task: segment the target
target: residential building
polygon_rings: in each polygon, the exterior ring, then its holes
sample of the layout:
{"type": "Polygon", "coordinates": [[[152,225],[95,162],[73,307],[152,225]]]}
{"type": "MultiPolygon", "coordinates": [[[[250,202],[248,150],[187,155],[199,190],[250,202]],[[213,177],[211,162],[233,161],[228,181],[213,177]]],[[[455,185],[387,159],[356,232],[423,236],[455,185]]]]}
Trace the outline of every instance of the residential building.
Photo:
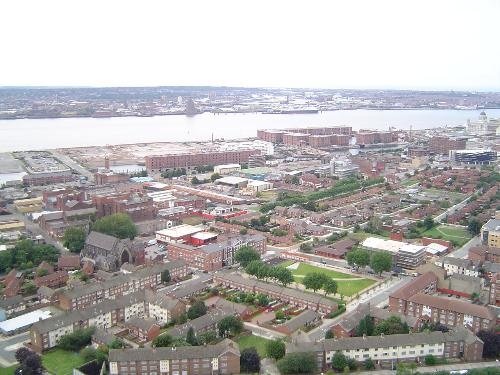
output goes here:
{"type": "Polygon", "coordinates": [[[127,328],[130,335],[140,342],[145,342],[150,341],[156,338],[160,333],[161,327],[155,319],[147,318],[140,318],[136,317],[130,319],[122,325],[127,328]]]}
{"type": "Polygon", "coordinates": [[[61,255],[58,259],[58,261],[57,266],[58,270],[66,271],[70,271],[77,270],[81,268],[81,260],[79,255],[61,255]]]}
{"type": "Polygon", "coordinates": [[[485,261],[489,261],[495,263],[500,263],[500,247],[491,247],[482,245],[484,246],[478,246],[469,248],[468,255],[468,259],[474,262],[481,263],[485,261]]]}
{"type": "Polygon", "coordinates": [[[339,306],[334,301],[319,295],[295,289],[280,286],[276,284],[272,284],[249,278],[237,273],[219,272],[214,275],[214,283],[248,292],[261,293],[266,295],[273,299],[278,300],[300,308],[315,310],[324,315],[337,310],[339,306]]]}
{"type": "Polygon", "coordinates": [[[433,272],[427,272],[417,277],[409,283],[399,288],[390,295],[389,296],[389,310],[392,312],[396,312],[402,314],[406,314],[408,299],[416,293],[424,293],[429,294],[437,292],[438,277],[433,272]]]}
{"type": "Polygon", "coordinates": [[[5,299],[0,299],[0,321],[7,319],[14,315],[16,315],[26,310],[26,304],[22,296],[16,295],[5,299]],[[4,319],[1,319],[2,315],[4,319]]]}
{"type": "Polygon", "coordinates": [[[47,275],[39,277],[39,276],[35,277],[33,281],[37,288],[44,286],[52,288],[57,288],[66,285],[69,277],[67,271],[57,271],[47,275]]]}
{"type": "Polygon", "coordinates": [[[140,222],[154,219],[156,217],[157,211],[154,205],[153,198],[142,192],[126,192],[107,195],[96,195],[91,198],[96,208],[97,217],[101,217],[119,213],[127,214],[135,222],[140,222]]]}
{"type": "Polygon", "coordinates": [[[319,342],[293,342],[286,346],[286,353],[303,352],[313,352],[317,361],[318,369],[325,370],[331,367],[332,358],[336,352],[340,352],[347,357],[360,362],[370,358],[377,364],[389,364],[400,361],[421,361],[428,355],[446,359],[462,358],[468,361],[478,361],[482,359],[483,341],[467,330],[460,327],[455,330],[444,333],[439,331],[418,333],[375,336],[353,337],[326,340],[319,342]]]}
{"type": "Polygon", "coordinates": [[[240,352],[237,344],[229,339],[226,339],[215,345],[201,346],[150,348],[128,349],[110,349],[109,357],[110,375],[146,375],[154,374],[163,375],[209,375],[224,374],[231,375],[240,373],[240,352]]]}
{"type": "Polygon", "coordinates": [[[226,164],[222,165],[218,165],[214,166],[214,173],[217,173],[221,175],[230,174],[234,172],[238,172],[241,171],[241,165],[239,164],[226,164]]]}
{"type": "Polygon", "coordinates": [[[453,139],[448,137],[442,136],[435,136],[430,139],[428,149],[429,147],[429,152],[437,154],[449,155],[450,150],[464,150],[466,147],[466,138],[459,138],[453,139]]]}
{"type": "Polygon", "coordinates": [[[442,259],[438,260],[435,264],[445,269],[447,274],[448,275],[457,274],[461,274],[475,277],[479,277],[480,273],[480,268],[478,263],[474,263],[472,260],[468,259],[459,258],[451,257],[443,257],[442,259]]]}
{"type": "Polygon", "coordinates": [[[161,274],[165,271],[169,271],[171,279],[177,280],[187,276],[188,270],[186,263],[181,260],[165,263],[161,263],[142,268],[132,273],[118,275],[101,282],[86,283],[85,288],[69,288],[59,293],[59,306],[65,310],[80,310],[96,304],[141,290],[148,288],[156,289],[161,283],[161,274]]]}
{"type": "Polygon", "coordinates": [[[482,243],[486,245],[491,247],[495,247],[500,248],[500,216],[497,211],[496,217],[490,220],[482,226],[481,231],[481,235],[482,243]]]}

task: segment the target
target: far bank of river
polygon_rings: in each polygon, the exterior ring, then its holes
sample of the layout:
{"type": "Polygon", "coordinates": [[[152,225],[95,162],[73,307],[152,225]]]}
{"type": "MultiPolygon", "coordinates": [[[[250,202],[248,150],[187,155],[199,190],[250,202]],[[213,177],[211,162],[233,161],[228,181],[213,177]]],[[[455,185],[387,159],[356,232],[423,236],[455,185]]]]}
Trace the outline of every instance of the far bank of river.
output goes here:
{"type": "MultiPolygon", "coordinates": [[[[388,130],[389,126],[407,130],[410,126],[415,129],[465,125],[468,119],[477,119],[481,110],[340,110],[323,112],[315,114],[268,114],[252,113],[218,114],[206,113],[191,117],[179,115],[148,117],[82,118],[38,119],[0,120],[0,152],[48,149],[98,145],[161,142],[207,141],[214,137],[228,139],[255,137],[257,129],[274,128],[287,128],[313,126],[352,126],[353,130],[366,129],[388,130]]],[[[488,117],[500,117],[500,109],[487,110],[488,117]]]]}

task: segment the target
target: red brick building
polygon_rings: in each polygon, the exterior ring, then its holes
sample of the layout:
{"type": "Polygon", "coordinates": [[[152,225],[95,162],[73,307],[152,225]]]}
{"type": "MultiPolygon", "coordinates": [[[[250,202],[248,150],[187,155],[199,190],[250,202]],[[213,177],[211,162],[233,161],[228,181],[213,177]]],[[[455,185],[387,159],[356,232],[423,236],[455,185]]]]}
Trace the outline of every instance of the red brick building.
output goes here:
{"type": "Polygon", "coordinates": [[[69,277],[67,271],[56,271],[56,272],[43,276],[34,278],[34,282],[37,288],[44,286],[52,288],[57,288],[66,285],[69,277]]]}
{"type": "Polygon", "coordinates": [[[454,139],[446,137],[439,136],[435,136],[430,139],[429,144],[429,152],[437,154],[448,155],[450,150],[464,150],[466,147],[466,139],[454,139]]]}
{"type": "Polygon", "coordinates": [[[151,341],[157,337],[160,333],[161,328],[155,319],[149,318],[132,318],[124,323],[124,325],[128,330],[130,335],[137,339],[140,342],[144,342],[151,341]]]}
{"type": "Polygon", "coordinates": [[[477,246],[469,249],[468,255],[468,259],[469,259],[475,262],[477,261],[480,262],[489,261],[493,263],[500,263],[500,248],[495,247],[483,246],[477,246]]]}
{"type": "Polygon", "coordinates": [[[250,155],[260,154],[260,150],[240,150],[238,151],[213,151],[197,152],[182,154],[176,154],[156,156],[146,156],[145,160],[147,172],[152,173],[161,172],[169,169],[178,168],[186,168],[198,166],[213,165],[236,163],[248,163],[250,155]]]}
{"type": "Polygon", "coordinates": [[[138,192],[134,192],[132,193],[125,193],[109,195],[100,195],[94,196],[92,200],[96,207],[98,217],[102,217],[118,213],[124,213],[129,215],[133,221],[137,222],[151,220],[156,217],[157,211],[153,203],[153,199],[145,194],[138,192]]]}

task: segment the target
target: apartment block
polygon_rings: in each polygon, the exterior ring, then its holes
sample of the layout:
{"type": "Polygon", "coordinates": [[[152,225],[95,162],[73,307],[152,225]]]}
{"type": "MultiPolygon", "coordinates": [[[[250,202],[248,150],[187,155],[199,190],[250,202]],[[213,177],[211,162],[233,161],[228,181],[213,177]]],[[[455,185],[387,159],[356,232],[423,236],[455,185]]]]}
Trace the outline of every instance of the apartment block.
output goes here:
{"type": "Polygon", "coordinates": [[[439,154],[448,156],[450,150],[462,150],[466,148],[466,138],[459,138],[453,139],[448,137],[440,136],[435,136],[430,139],[428,147],[431,153],[439,154]]]}
{"type": "Polygon", "coordinates": [[[216,345],[200,346],[153,348],[125,349],[111,349],[109,355],[110,375],[148,375],[152,374],[165,375],[193,375],[240,374],[240,352],[237,344],[229,339],[226,339],[216,345]]]}

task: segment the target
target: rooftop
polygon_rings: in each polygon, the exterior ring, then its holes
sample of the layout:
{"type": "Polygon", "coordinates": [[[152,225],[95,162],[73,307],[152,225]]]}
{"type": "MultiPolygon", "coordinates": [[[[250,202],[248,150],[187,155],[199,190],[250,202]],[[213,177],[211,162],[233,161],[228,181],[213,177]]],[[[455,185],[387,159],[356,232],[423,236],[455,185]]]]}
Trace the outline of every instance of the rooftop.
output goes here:
{"type": "Polygon", "coordinates": [[[177,226],[176,226],[158,231],[155,233],[171,238],[179,238],[195,234],[196,233],[203,231],[203,227],[199,226],[194,226],[187,224],[182,224],[177,226]]]}

